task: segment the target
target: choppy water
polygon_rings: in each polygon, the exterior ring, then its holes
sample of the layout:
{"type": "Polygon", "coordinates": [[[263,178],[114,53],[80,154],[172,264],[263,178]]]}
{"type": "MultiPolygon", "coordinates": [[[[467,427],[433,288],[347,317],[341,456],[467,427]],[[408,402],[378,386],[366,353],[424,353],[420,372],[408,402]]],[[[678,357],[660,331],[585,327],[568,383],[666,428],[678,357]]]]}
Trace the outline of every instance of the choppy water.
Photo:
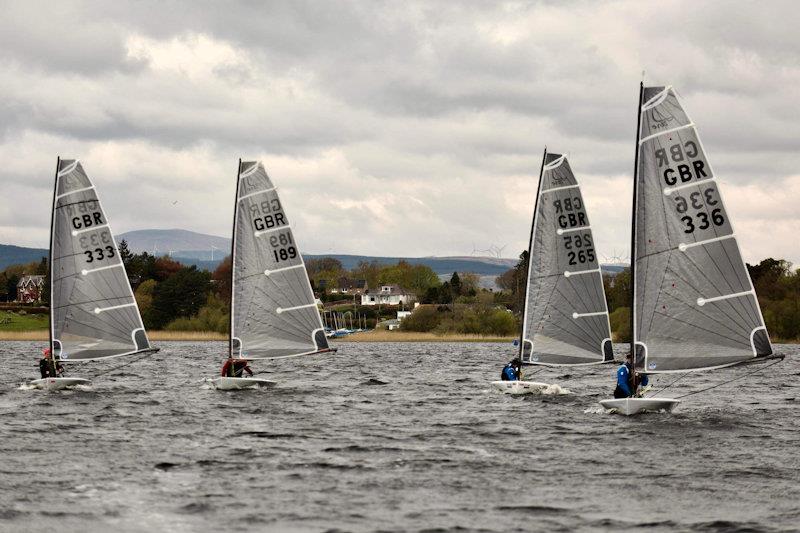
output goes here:
{"type": "MultiPolygon", "coordinates": [[[[600,412],[592,407],[611,392],[613,368],[566,373],[548,370],[536,376],[572,389],[571,396],[507,397],[488,390],[514,348],[505,344],[339,344],[338,355],[264,365],[282,385],[277,389],[222,393],[207,388],[198,380],[217,371],[225,343],[161,343],[162,354],[98,379],[91,390],[52,392],[17,389],[24,378],[35,377],[40,343],[3,342],[0,351],[5,370],[0,379],[0,531],[106,531],[339,530],[364,531],[527,530],[558,531],[626,530],[763,531],[796,530],[800,524],[800,346],[777,347],[796,356],[755,375],[709,392],[688,397],[675,413],[625,418],[600,412]]],[[[674,396],[752,371],[753,367],[689,376],[669,391],[674,396]]],[[[120,363],[116,361],[85,366],[84,377],[120,363]]],[[[656,385],[665,385],[674,378],[661,377],[656,385]]]]}

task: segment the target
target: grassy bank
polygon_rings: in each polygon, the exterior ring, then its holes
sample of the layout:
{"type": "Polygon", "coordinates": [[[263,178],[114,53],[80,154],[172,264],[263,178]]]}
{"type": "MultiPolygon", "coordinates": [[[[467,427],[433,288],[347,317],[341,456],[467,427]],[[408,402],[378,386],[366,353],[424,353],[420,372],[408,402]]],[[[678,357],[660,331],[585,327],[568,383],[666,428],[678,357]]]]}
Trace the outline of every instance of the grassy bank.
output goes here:
{"type": "MultiPolygon", "coordinates": [[[[451,334],[437,335],[433,333],[423,333],[402,331],[372,330],[337,339],[330,339],[335,343],[360,342],[507,342],[511,342],[517,337],[507,337],[466,334],[451,334]]],[[[185,331],[157,331],[148,331],[148,336],[152,342],[163,341],[228,341],[227,335],[222,333],[202,331],[191,332],[185,331]]],[[[17,330],[9,330],[0,325],[0,341],[45,341],[49,338],[47,329],[17,330]]],[[[789,339],[771,339],[774,344],[800,344],[800,339],[789,339]]]]}
{"type": "MultiPolygon", "coordinates": [[[[351,335],[347,337],[333,340],[337,342],[512,342],[515,337],[504,337],[462,334],[452,334],[438,335],[431,333],[423,333],[381,330],[376,330],[351,335]]],[[[215,332],[151,331],[148,336],[152,342],[165,341],[227,341],[227,335],[215,332]]],[[[47,329],[38,329],[25,331],[16,331],[0,330],[0,340],[39,341],[45,341],[49,338],[47,329]]]]}
{"type": "Polygon", "coordinates": [[[49,318],[47,314],[26,314],[7,311],[0,311],[0,332],[25,332],[35,330],[46,330],[49,326],[49,318]]]}
{"type": "MultiPolygon", "coordinates": [[[[151,331],[147,333],[149,338],[152,342],[165,341],[228,341],[227,335],[215,332],[207,332],[201,331],[195,332],[173,331],[151,331]]],[[[11,341],[9,340],[30,341],[47,341],[49,337],[47,329],[41,329],[22,331],[13,331],[0,329],[0,340],[11,341]]]]}
{"type": "Polygon", "coordinates": [[[488,336],[473,334],[465,334],[451,333],[440,335],[428,332],[389,331],[387,330],[375,330],[371,331],[363,332],[336,339],[332,339],[336,342],[510,342],[516,337],[488,336]]]}

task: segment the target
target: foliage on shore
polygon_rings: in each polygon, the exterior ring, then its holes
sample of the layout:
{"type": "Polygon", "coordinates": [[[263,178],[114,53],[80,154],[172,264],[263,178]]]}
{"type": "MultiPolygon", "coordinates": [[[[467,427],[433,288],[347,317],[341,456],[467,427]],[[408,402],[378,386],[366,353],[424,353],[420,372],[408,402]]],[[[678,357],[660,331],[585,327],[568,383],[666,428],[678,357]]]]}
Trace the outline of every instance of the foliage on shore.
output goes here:
{"type": "MultiPolygon", "coordinates": [[[[398,284],[416,293],[423,304],[402,322],[402,329],[408,333],[444,336],[484,335],[506,337],[518,336],[527,283],[528,253],[523,251],[516,265],[498,278],[499,291],[493,292],[479,288],[477,275],[456,272],[444,284],[429,267],[399,262],[393,265],[382,265],[376,262],[363,262],[351,271],[344,270],[338,260],[330,258],[309,260],[306,267],[313,284],[318,285],[324,280],[332,288],[341,277],[365,279],[373,290],[383,284],[398,284]]],[[[120,244],[120,253],[135,290],[135,296],[148,332],[164,331],[179,338],[184,331],[192,340],[205,334],[224,337],[228,333],[231,265],[227,257],[213,273],[185,266],[167,257],[156,257],[147,253],[131,254],[123,240],[120,244]]],[[[755,265],[747,265],[758,297],[770,336],[776,342],[800,339],[800,273],[787,261],[768,258],[755,265]]],[[[615,342],[630,342],[631,281],[629,268],[613,276],[603,276],[612,330],[615,342]]],[[[47,338],[48,318],[46,314],[33,314],[15,304],[12,310],[0,310],[0,332],[8,332],[3,338],[16,335],[47,338]]],[[[47,260],[24,265],[12,265],[0,272],[0,301],[12,301],[16,295],[16,284],[24,274],[47,274],[47,260]]],[[[359,307],[347,295],[335,311],[366,316],[370,328],[382,320],[392,317],[396,309],[389,306],[359,307]]],[[[343,297],[318,289],[317,294],[325,301],[343,297]]]]}

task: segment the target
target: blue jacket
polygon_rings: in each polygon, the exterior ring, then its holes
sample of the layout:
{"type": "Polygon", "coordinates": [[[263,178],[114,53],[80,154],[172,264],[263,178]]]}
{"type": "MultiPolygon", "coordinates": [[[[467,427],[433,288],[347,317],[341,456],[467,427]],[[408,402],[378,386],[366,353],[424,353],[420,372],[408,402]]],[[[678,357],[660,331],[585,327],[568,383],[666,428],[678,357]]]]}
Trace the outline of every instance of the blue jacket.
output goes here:
{"type": "MultiPolygon", "coordinates": [[[[626,362],[620,366],[616,371],[617,379],[617,386],[629,397],[633,395],[633,392],[631,391],[630,370],[626,362]]],[[[647,386],[649,382],[648,376],[644,373],[641,377],[640,385],[647,386]]]]}
{"type": "Polygon", "coordinates": [[[508,381],[514,381],[518,380],[515,370],[511,364],[507,364],[502,371],[502,376],[503,380],[508,381]]]}

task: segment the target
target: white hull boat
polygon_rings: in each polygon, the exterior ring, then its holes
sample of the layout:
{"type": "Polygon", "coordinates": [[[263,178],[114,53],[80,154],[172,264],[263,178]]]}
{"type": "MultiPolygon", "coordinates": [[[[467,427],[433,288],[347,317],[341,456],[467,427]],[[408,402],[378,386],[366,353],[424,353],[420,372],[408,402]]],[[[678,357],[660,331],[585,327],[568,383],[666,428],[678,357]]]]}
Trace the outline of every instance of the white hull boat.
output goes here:
{"type": "Polygon", "coordinates": [[[535,394],[540,394],[552,385],[540,382],[524,381],[521,380],[517,381],[492,381],[492,387],[506,394],[516,395],[535,394]]]}
{"type": "Polygon", "coordinates": [[[277,382],[269,380],[257,378],[231,377],[219,377],[211,380],[212,385],[218,390],[239,390],[251,388],[268,388],[276,386],[277,382]]]}
{"type": "Polygon", "coordinates": [[[614,399],[602,400],[599,402],[603,408],[611,410],[614,413],[630,416],[646,412],[656,413],[671,412],[680,402],[680,400],[668,398],[623,398],[619,399],[614,399]]]}
{"type": "Polygon", "coordinates": [[[91,386],[91,380],[83,378],[62,377],[60,378],[45,378],[33,380],[28,384],[38,389],[55,390],[61,390],[80,385],[85,386],[91,386]]]}

